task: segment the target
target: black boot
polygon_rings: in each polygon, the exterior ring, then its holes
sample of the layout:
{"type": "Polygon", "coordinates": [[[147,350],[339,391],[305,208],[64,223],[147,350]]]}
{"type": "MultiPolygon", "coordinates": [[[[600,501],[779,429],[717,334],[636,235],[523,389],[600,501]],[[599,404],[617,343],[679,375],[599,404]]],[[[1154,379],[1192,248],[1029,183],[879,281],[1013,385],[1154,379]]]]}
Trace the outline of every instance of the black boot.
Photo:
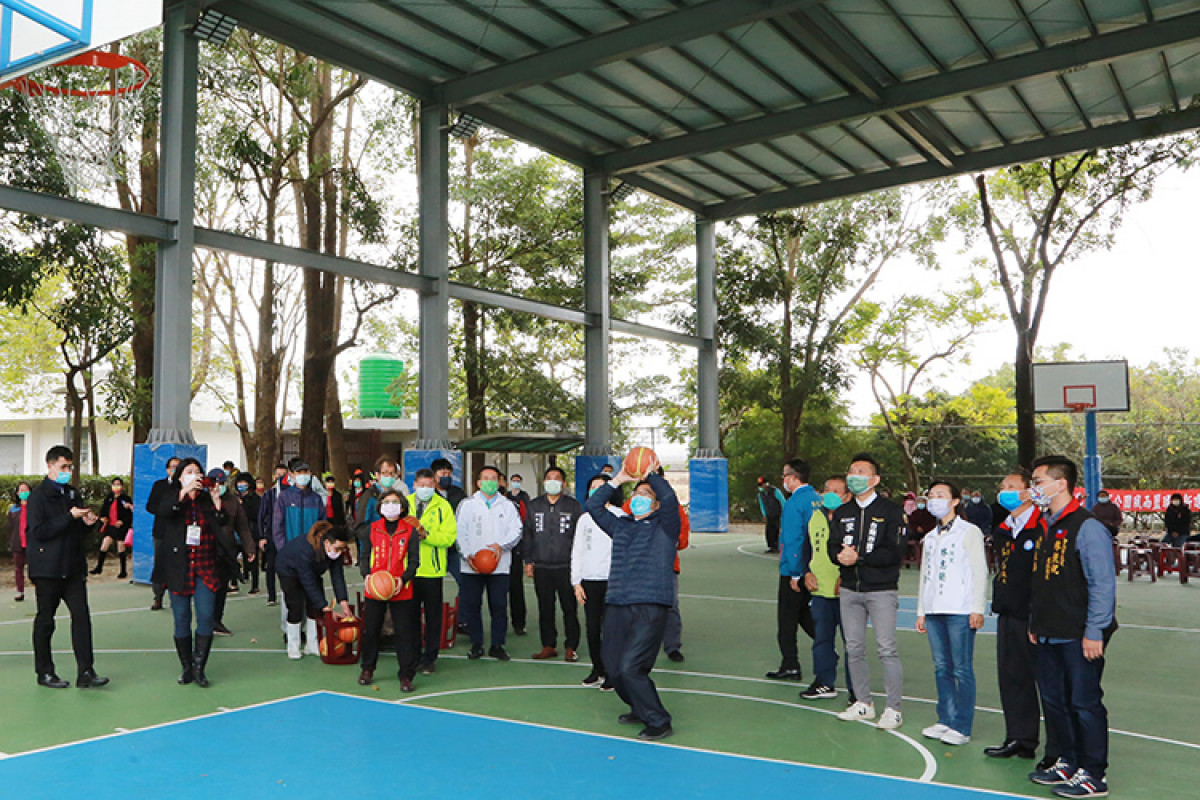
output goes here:
{"type": "Polygon", "coordinates": [[[100,550],[98,554],[98,558],[97,563],[94,569],[90,571],[90,574],[99,575],[102,573],[104,563],[107,556],[107,551],[100,550]]]}
{"type": "Polygon", "coordinates": [[[123,551],[119,551],[118,556],[120,567],[118,578],[127,578],[127,552],[123,551]]]}
{"type": "Polygon", "coordinates": [[[213,639],[213,635],[203,636],[196,634],[193,657],[193,675],[195,683],[201,687],[208,687],[210,683],[205,674],[205,670],[213,639]]]}
{"type": "Polygon", "coordinates": [[[185,637],[178,637],[174,639],[177,652],[183,671],[177,682],[182,685],[194,682],[192,638],[190,635],[185,637]]]}

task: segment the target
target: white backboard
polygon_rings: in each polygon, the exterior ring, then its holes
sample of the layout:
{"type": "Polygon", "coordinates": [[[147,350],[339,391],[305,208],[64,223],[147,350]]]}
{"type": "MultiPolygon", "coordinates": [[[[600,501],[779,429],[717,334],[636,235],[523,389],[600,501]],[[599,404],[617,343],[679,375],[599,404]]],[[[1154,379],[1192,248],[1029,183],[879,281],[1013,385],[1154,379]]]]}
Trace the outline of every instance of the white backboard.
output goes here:
{"type": "Polygon", "coordinates": [[[1034,409],[1036,413],[1061,413],[1073,411],[1070,403],[1085,403],[1091,406],[1088,410],[1108,412],[1127,412],[1129,408],[1129,386],[1127,362],[1123,360],[1108,361],[1041,363],[1033,364],[1034,409]]]}
{"type": "Polygon", "coordinates": [[[161,24],[163,0],[0,0],[0,83],[4,82],[86,51],[98,48],[161,24]]]}

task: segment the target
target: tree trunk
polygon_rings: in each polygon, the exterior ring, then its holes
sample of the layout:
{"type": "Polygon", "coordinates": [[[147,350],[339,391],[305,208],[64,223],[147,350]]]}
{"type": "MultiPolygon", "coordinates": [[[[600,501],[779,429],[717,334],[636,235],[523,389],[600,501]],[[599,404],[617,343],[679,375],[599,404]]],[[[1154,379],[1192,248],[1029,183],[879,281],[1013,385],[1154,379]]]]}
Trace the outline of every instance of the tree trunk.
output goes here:
{"type": "MultiPolygon", "coordinates": [[[[346,448],[345,433],[335,362],[330,371],[326,399],[326,441],[329,460],[328,468],[334,475],[340,485],[344,485],[349,479],[348,457],[346,448]]],[[[335,342],[340,338],[341,316],[341,308],[344,285],[344,280],[339,277],[336,281],[336,285],[332,337],[335,342]]],[[[329,220],[332,225],[336,218],[331,216],[329,220]]]]}
{"type": "Polygon", "coordinates": [[[786,287],[783,302],[783,317],[779,355],[780,407],[781,412],[783,457],[785,461],[794,459],[799,449],[798,436],[799,416],[792,408],[793,396],[791,355],[792,357],[792,318],[790,298],[790,288],[786,287]]]}
{"type": "Polygon", "coordinates": [[[1018,460],[1020,466],[1030,468],[1035,458],[1037,448],[1032,376],[1033,346],[1032,334],[1026,330],[1020,330],[1017,336],[1017,346],[1015,358],[1015,394],[1018,460]]]}
{"type": "Polygon", "coordinates": [[[89,454],[89,459],[92,475],[97,476],[101,475],[99,454],[98,437],[96,427],[95,398],[94,384],[90,370],[82,372],[88,416],[89,454]]]}
{"type": "MultiPolygon", "coordinates": [[[[300,453],[318,472],[326,462],[324,451],[325,437],[324,429],[328,384],[333,368],[333,350],[335,342],[331,336],[334,280],[331,274],[308,269],[304,276],[306,313],[301,424],[299,441],[300,453]]],[[[307,178],[303,184],[304,226],[304,247],[320,252],[325,238],[322,222],[324,173],[329,169],[332,146],[331,125],[327,121],[314,131],[308,150],[307,178]]],[[[327,64],[318,67],[317,89],[312,104],[313,120],[320,118],[331,98],[331,71],[327,64]]]]}
{"type": "Polygon", "coordinates": [[[75,458],[76,467],[72,476],[72,482],[75,486],[79,486],[82,467],[81,453],[83,440],[82,420],[83,414],[83,400],[75,383],[76,370],[72,368],[66,374],[66,381],[68,416],[67,421],[70,434],[70,446],[75,458]]]}

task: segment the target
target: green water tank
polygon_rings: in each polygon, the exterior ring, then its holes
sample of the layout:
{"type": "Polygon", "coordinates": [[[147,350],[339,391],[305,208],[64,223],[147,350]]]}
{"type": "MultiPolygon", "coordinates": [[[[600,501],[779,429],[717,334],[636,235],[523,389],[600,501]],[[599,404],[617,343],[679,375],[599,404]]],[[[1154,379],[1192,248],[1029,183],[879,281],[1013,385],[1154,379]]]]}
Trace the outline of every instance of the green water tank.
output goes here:
{"type": "Polygon", "coordinates": [[[359,412],[361,418],[399,418],[403,416],[403,382],[397,380],[403,377],[405,368],[404,362],[396,357],[383,353],[366,355],[360,362],[359,381],[359,412]]]}

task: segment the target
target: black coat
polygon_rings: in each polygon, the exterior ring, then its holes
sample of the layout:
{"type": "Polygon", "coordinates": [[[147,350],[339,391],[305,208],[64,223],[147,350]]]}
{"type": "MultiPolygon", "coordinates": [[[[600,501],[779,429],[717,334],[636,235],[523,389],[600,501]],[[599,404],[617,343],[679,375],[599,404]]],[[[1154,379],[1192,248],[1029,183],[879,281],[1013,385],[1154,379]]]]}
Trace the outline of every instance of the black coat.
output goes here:
{"type": "Polygon", "coordinates": [[[77,489],[69,485],[60,485],[47,478],[33,488],[27,504],[27,564],[30,578],[65,578],[86,573],[87,569],[85,546],[91,530],[87,524],[71,515],[70,509],[87,507],[77,489]]]}
{"type": "Polygon", "coordinates": [[[330,497],[332,501],[332,514],[329,520],[334,526],[345,526],[347,522],[346,515],[345,506],[342,494],[336,490],[337,489],[330,491],[330,497]]]}
{"type": "Polygon", "coordinates": [[[133,525],[133,508],[132,499],[127,495],[123,493],[119,498],[110,492],[103,501],[99,515],[101,521],[104,525],[104,532],[107,536],[111,536],[115,539],[123,539],[133,525]],[[108,521],[111,506],[114,502],[118,503],[118,510],[117,515],[122,524],[120,528],[109,529],[108,521]]]}
{"type": "Polygon", "coordinates": [[[152,533],[153,538],[156,542],[161,540],[163,525],[158,516],[158,511],[162,504],[164,493],[168,490],[172,483],[170,479],[164,478],[155,482],[152,486],[145,510],[151,514],[154,518],[152,533]]]}
{"type": "MultiPolygon", "coordinates": [[[[189,566],[188,547],[186,543],[187,515],[179,500],[180,484],[173,482],[163,494],[157,515],[162,532],[162,538],[155,561],[153,582],[165,584],[170,591],[177,593],[183,591],[186,585],[189,566]]],[[[205,492],[201,492],[193,501],[201,504],[215,539],[217,574],[222,582],[227,582],[238,573],[237,553],[238,547],[224,507],[220,510],[215,509],[211,497],[205,492]]]]}
{"type": "Polygon", "coordinates": [[[312,606],[321,610],[326,604],[322,577],[327,570],[330,574],[332,586],[337,600],[348,600],[342,559],[332,560],[327,557],[323,550],[319,551],[313,548],[307,537],[299,537],[287,543],[283,549],[279,551],[275,564],[276,574],[280,577],[293,577],[299,580],[307,595],[312,606]]]}

